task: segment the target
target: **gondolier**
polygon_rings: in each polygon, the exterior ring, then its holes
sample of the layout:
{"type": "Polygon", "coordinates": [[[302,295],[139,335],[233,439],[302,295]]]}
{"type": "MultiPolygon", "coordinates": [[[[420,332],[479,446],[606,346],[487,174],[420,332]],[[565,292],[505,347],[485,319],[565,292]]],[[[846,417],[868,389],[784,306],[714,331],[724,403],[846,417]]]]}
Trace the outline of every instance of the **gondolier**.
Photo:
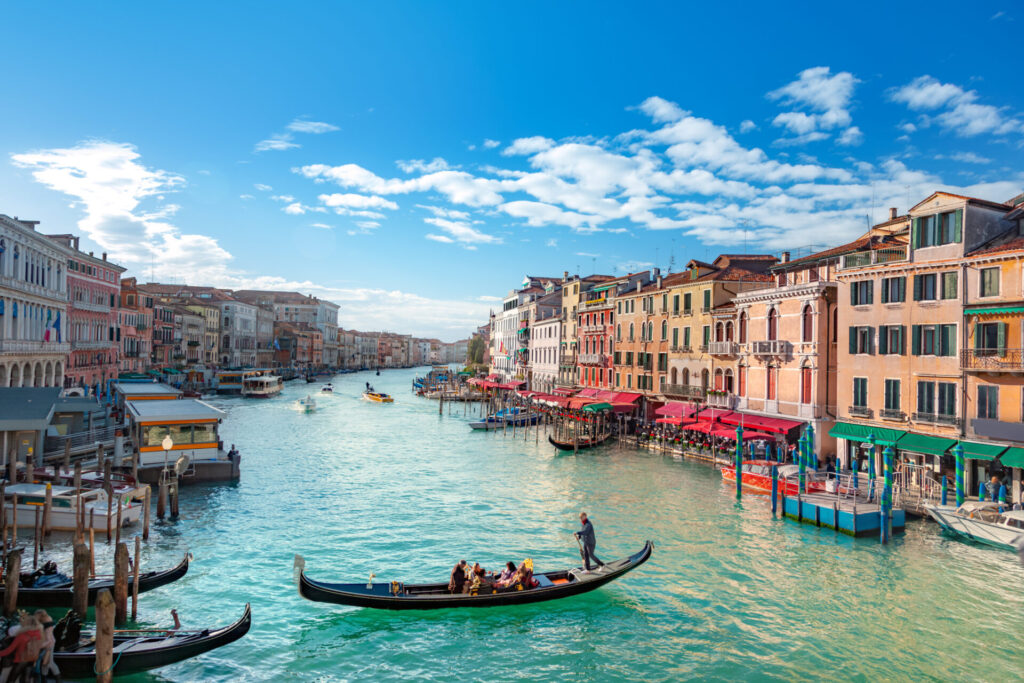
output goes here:
{"type": "Polygon", "coordinates": [[[598,567],[605,565],[595,555],[596,539],[593,526],[585,512],[581,512],[579,517],[582,526],[580,531],[574,534],[581,542],[582,552],[584,563],[584,567],[587,571],[593,569],[590,563],[592,559],[598,567]]]}

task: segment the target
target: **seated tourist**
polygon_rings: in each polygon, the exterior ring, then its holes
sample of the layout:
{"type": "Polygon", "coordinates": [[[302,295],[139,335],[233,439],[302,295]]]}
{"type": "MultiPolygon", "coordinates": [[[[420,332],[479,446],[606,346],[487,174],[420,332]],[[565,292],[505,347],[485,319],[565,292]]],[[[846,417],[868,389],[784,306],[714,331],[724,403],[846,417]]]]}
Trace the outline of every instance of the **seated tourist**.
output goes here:
{"type": "Polygon", "coordinates": [[[488,578],[484,569],[479,564],[475,564],[472,571],[471,587],[471,592],[478,592],[482,589],[489,588],[492,584],[488,578]]]}
{"type": "Polygon", "coordinates": [[[498,577],[496,581],[496,586],[503,587],[508,585],[516,571],[516,565],[510,561],[506,563],[505,568],[498,577]]]}

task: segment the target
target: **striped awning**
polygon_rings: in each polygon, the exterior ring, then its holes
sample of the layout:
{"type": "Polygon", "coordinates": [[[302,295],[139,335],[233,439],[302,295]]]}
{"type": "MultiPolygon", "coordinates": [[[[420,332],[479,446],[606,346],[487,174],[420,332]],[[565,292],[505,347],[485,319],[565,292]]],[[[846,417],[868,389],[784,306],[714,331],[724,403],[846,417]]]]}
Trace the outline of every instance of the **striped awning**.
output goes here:
{"type": "Polygon", "coordinates": [[[982,315],[1003,314],[1024,313],[1024,306],[1004,306],[1002,307],[991,307],[972,309],[965,311],[968,315],[982,315]]]}

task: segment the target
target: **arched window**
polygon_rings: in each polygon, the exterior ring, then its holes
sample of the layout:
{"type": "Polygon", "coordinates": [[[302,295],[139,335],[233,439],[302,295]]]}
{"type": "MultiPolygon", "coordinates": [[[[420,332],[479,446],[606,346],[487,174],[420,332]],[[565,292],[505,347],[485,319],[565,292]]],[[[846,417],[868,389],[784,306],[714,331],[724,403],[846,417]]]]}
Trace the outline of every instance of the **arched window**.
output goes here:
{"type": "Polygon", "coordinates": [[[647,337],[648,341],[653,341],[653,322],[649,322],[647,326],[648,330],[648,335],[647,337]]]}
{"type": "Polygon", "coordinates": [[[684,386],[689,385],[690,381],[690,373],[688,368],[684,368],[682,372],[682,383],[684,386]]]}
{"type": "Polygon", "coordinates": [[[725,341],[733,341],[734,335],[734,327],[732,322],[728,321],[725,326],[725,341]]]}
{"type": "Polygon", "coordinates": [[[767,320],[767,338],[769,341],[777,339],[777,319],[778,315],[776,310],[773,308],[769,310],[767,320]]]}
{"type": "Polygon", "coordinates": [[[715,325],[715,341],[720,342],[725,341],[724,336],[724,325],[720,322],[715,325]]]}
{"type": "Polygon", "coordinates": [[[703,369],[701,372],[701,385],[705,390],[709,387],[710,379],[710,374],[708,369],[703,369]]]}
{"type": "Polygon", "coordinates": [[[802,314],[802,342],[809,342],[813,341],[813,312],[812,308],[809,304],[804,307],[802,314]]]}
{"type": "Polygon", "coordinates": [[[673,367],[670,371],[670,383],[673,384],[677,384],[677,369],[673,367]]]}
{"type": "Polygon", "coordinates": [[[742,396],[746,396],[746,376],[747,368],[742,365],[738,367],[737,375],[737,395],[742,396]]]}
{"type": "Polygon", "coordinates": [[[633,341],[634,339],[634,324],[630,322],[629,331],[629,341],[633,341]]]}
{"type": "Polygon", "coordinates": [[[667,340],[668,336],[668,327],[667,320],[662,321],[661,330],[661,340],[663,341],[667,340]]]}
{"type": "Polygon", "coordinates": [[[603,354],[605,353],[605,341],[604,337],[600,337],[600,353],[603,354]]]}
{"type": "Polygon", "coordinates": [[[616,333],[616,337],[617,341],[621,341],[622,337],[622,330],[621,323],[617,325],[616,333]]]}
{"type": "Polygon", "coordinates": [[[733,373],[731,369],[727,369],[725,372],[724,383],[724,389],[726,392],[731,394],[734,393],[734,378],[733,373]]]}
{"type": "Polygon", "coordinates": [[[800,368],[801,376],[801,403],[806,404],[812,403],[812,369],[808,366],[800,368]]]}
{"type": "Polygon", "coordinates": [[[766,368],[766,398],[769,400],[775,400],[776,398],[777,376],[778,368],[770,366],[766,368]]]}
{"type": "Polygon", "coordinates": [[[747,340],[747,316],[746,312],[742,312],[739,319],[738,340],[739,344],[745,344],[747,340]]]}
{"type": "Polygon", "coordinates": [[[715,379],[714,388],[719,391],[724,390],[724,374],[721,368],[715,370],[715,379]]]}

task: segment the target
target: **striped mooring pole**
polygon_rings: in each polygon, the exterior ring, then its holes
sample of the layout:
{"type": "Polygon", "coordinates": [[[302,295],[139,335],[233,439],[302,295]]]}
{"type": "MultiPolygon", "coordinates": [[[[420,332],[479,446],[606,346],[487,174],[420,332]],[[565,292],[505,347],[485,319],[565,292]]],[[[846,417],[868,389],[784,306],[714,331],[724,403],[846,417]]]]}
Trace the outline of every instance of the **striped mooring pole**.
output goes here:
{"type": "Polygon", "coordinates": [[[868,501],[870,502],[874,500],[876,472],[875,456],[876,444],[876,438],[872,432],[867,439],[869,445],[868,460],[868,472],[869,484],[868,501]]]}
{"type": "Polygon", "coordinates": [[[806,453],[807,449],[806,438],[806,433],[802,433],[798,440],[797,451],[796,449],[799,470],[798,481],[799,485],[798,490],[800,494],[806,493],[806,466],[807,460],[806,453]]]}
{"type": "Polygon", "coordinates": [[[807,437],[806,444],[808,456],[808,466],[813,470],[817,471],[819,467],[818,459],[818,455],[815,450],[814,441],[815,429],[809,422],[805,430],[807,437]]]}
{"type": "Polygon", "coordinates": [[[777,514],[778,493],[778,487],[779,483],[778,478],[778,465],[772,465],[771,470],[772,481],[771,488],[771,504],[773,517],[777,514]]]}
{"type": "Polygon", "coordinates": [[[881,505],[881,543],[887,543],[891,536],[892,499],[893,495],[893,465],[894,453],[891,446],[887,446],[883,452],[884,480],[881,505]]]}
{"type": "Polygon", "coordinates": [[[953,449],[955,461],[955,492],[956,504],[958,508],[963,504],[965,498],[964,489],[964,450],[962,444],[958,443],[953,449]]]}
{"type": "Polygon", "coordinates": [[[741,423],[736,428],[735,470],[736,486],[736,495],[737,499],[741,498],[742,492],[742,471],[743,449],[743,428],[741,423]]]}

